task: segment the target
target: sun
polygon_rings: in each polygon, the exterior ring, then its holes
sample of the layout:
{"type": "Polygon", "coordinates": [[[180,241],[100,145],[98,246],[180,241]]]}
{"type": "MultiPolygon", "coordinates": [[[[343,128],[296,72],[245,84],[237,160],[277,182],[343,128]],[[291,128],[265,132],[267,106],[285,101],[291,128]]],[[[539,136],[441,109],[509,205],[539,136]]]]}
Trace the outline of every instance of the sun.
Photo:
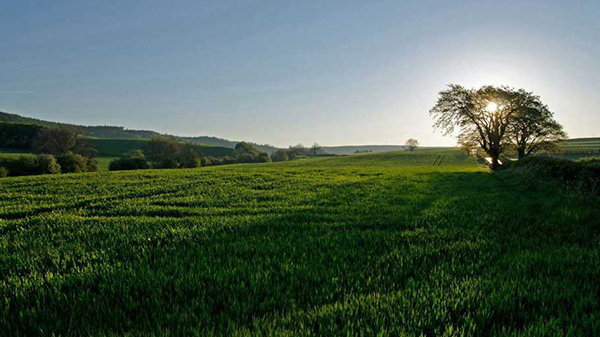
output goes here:
{"type": "Polygon", "coordinates": [[[498,106],[497,104],[493,102],[489,102],[485,109],[486,111],[491,112],[496,112],[498,110],[498,106]]]}

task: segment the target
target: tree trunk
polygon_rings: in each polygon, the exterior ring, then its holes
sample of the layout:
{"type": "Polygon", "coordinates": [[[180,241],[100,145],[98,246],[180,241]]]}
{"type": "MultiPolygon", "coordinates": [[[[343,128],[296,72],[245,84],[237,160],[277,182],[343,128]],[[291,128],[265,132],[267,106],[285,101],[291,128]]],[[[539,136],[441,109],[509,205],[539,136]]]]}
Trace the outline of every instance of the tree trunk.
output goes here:
{"type": "Polygon", "coordinates": [[[518,151],[518,158],[519,160],[525,157],[526,156],[525,149],[519,148],[518,151]]]}
{"type": "Polygon", "coordinates": [[[491,158],[492,162],[491,165],[491,169],[493,170],[497,170],[500,166],[499,160],[499,156],[497,155],[492,155],[491,158]]]}

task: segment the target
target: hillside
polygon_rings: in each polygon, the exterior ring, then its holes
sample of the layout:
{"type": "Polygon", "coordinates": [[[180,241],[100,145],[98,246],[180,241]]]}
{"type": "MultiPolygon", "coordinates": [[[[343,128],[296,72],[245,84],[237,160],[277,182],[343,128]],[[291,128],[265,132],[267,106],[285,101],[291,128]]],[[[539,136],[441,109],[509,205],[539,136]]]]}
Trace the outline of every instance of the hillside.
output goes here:
{"type": "MultiPolygon", "coordinates": [[[[102,139],[96,138],[91,140],[91,144],[93,148],[97,150],[100,156],[108,156],[117,157],[127,152],[134,150],[143,150],[148,142],[146,139],[102,139]]],[[[233,154],[233,149],[227,147],[209,146],[197,144],[203,155],[215,157],[232,156],[233,154]]]]}
{"type": "MultiPolygon", "coordinates": [[[[204,136],[192,137],[185,137],[162,134],[148,130],[135,130],[129,129],[119,126],[88,126],[48,121],[26,117],[20,115],[3,112],[0,111],[0,122],[31,124],[47,127],[55,127],[64,126],[77,128],[83,132],[87,136],[96,138],[119,139],[149,139],[156,135],[161,135],[175,138],[181,141],[190,142],[211,146],[215,146],[229,148],[234,148],[239,141],[232,141],[215,137],[204,136]]],[[[255,147],[264,152],[271,153],[277,150],[277,148],[267,145],[252,143],[255,147]]]]}

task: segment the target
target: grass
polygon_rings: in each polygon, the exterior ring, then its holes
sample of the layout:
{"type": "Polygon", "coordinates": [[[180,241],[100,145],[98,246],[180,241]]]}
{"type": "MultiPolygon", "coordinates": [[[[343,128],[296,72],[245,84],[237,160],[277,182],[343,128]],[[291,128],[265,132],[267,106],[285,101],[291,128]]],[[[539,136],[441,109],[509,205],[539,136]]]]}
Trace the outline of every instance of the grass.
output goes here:
{"type": "Polygon", "coordinates": [[[235,165],[187,170],[157,170],[8,178],[0,179],[0,293],[5,308],[0,313],[0,335],[169,335],[386,336],[412,335],[443,336],[575,336],[600,334],[600,199],[565,190],[550,182],[532,181],[510,172],[490,173],[459,152],[433,150],[311,159],[282,163],[235,165]],[[446,157],[438,167],[431,164],[442,156],[446,157]]]}

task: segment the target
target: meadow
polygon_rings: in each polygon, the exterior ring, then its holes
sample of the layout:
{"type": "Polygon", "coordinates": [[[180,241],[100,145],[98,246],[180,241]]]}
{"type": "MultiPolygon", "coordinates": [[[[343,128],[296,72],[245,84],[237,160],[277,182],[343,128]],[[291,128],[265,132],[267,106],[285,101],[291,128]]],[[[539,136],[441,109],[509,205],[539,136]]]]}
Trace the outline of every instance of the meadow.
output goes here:
{"type": "Polygon", "coordinates": [[[365,336],[600,336],[600,198],[513,172],[490,172],[457,150],[426,150],[306,159],[281,163],[231,165],[196,169],[128,171],[5,178],[0,180],[0,295],[3,305],[0,315],[0,335],[103,335],[365,336]]]}

